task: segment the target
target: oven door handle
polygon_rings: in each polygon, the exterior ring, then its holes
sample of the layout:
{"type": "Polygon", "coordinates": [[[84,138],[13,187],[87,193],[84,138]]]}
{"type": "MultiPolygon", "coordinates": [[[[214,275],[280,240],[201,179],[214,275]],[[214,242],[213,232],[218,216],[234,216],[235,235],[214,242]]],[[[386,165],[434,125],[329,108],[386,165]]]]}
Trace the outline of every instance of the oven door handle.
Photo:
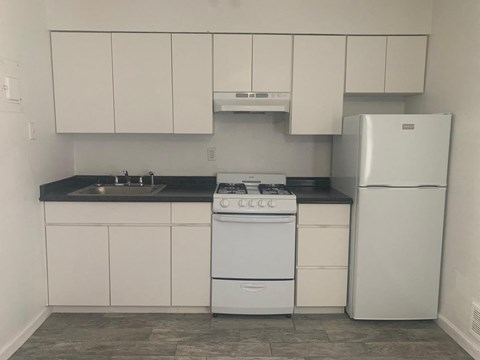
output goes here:
{"type": "Polygon", "coordinates": [[[213,220],[216,221],[223,222],[246,223],[291,223],[295,222],[295,216],[253,216],[249,215],[245,216],[233,215],[227,216],[229,215],[225,215],[213,214],[213,220]]]}

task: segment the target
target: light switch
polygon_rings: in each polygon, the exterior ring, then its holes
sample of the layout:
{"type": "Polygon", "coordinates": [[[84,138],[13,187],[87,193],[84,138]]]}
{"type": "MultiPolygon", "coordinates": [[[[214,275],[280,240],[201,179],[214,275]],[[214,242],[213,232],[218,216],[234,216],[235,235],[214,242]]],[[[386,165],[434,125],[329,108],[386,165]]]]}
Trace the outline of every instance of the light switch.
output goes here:
{"type": "Polygon", "coordinates": [[[7,101],[16,102],[20,102],[21,98],[20,91],[20,83],[19,79],[11,77],[5,77],[5,93],[7,101]]]}

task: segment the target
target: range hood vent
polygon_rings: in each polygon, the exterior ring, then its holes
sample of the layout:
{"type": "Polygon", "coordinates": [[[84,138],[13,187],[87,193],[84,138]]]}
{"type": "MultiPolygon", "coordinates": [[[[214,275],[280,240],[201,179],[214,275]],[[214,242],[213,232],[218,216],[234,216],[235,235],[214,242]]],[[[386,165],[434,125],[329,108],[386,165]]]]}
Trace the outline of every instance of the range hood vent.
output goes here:
{"type": "Polygon", "coordinates": [[[213,96],[214,102],[214,112],[284,112],[288,113],[290,110],[290,93],[242,92],[215,92],[213,96]]]}

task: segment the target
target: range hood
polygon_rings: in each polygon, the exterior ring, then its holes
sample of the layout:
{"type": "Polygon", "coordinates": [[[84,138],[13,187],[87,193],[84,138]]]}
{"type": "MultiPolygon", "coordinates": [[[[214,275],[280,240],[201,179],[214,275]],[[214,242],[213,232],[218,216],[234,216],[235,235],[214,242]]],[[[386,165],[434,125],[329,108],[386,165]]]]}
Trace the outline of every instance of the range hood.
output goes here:
{"type": "Polygon", "coordinates": [[[215,92],[213,96],[214,106],[214,112],[289,112],[290,108],[290,93],[243,92],[215,92]]]}

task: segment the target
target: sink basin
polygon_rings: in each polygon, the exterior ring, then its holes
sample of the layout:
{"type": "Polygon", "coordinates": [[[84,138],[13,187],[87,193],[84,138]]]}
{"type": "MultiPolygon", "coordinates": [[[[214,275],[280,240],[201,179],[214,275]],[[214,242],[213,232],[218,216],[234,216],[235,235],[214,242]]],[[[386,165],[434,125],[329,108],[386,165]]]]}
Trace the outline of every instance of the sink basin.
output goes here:
{"type": "Polygon", "coordinates": [[[103,185],[102,186],[92,185],[69,193],[69,195],[100,196],[149,196],[154,195],[158,193],[167,186],[163,184],[162,184],[152,186],[150,185],[140,186],[125,186],[103,185]]]}

